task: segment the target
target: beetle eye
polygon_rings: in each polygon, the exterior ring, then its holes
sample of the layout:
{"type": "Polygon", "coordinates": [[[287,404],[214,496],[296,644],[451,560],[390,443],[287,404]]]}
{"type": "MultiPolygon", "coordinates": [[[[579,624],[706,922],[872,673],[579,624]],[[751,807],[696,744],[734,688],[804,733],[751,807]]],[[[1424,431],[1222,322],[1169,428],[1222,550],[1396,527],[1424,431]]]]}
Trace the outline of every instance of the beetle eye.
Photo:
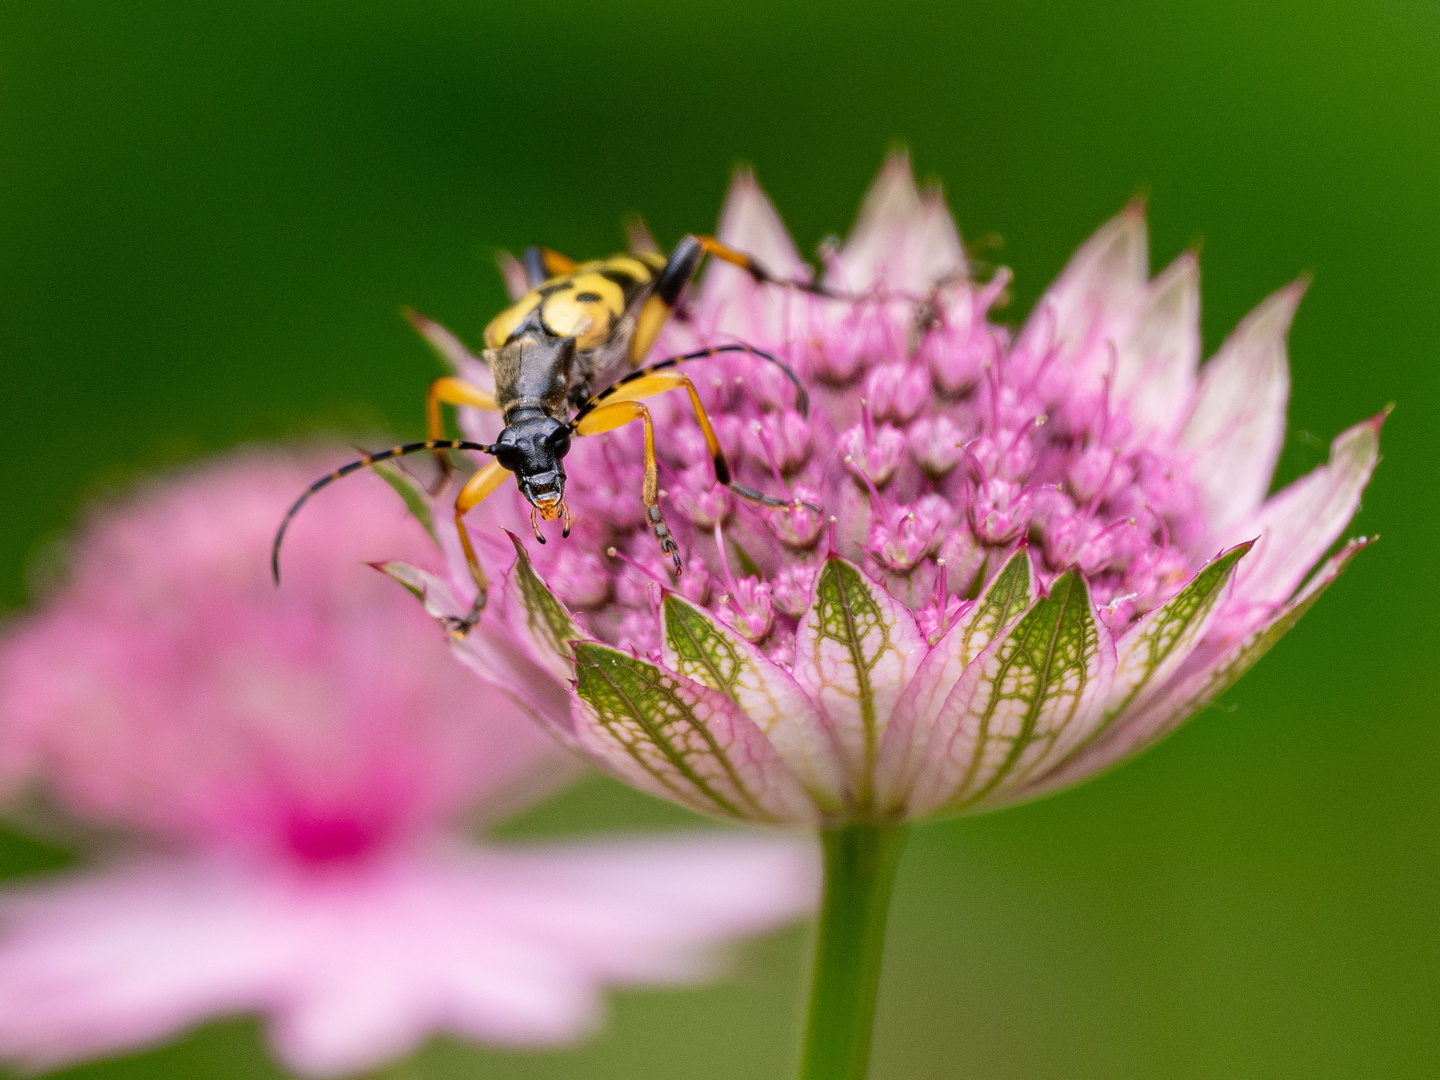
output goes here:
{"type": "Polygon", "coordinates": [[[518,450],[513,444],[499,443],[494,448],[494,457],[504,469],[514,472],[519,464],[518,450]]]}
{"type": "Polygon", "coordinates": [[[563,426],[549,436],[547,443],[557,459],[565,456],[570,448],[570,431],[563,426]]]}

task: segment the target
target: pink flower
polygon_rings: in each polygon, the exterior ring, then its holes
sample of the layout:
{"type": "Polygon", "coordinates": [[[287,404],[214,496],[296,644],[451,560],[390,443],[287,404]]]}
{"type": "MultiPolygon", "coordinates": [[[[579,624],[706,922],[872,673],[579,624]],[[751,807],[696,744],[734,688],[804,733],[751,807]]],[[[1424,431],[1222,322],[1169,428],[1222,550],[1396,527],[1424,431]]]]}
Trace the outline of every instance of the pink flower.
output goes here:
{"type": "Polygon", "coordinates": [[[510,1046],[573,1041],[597,1024],[603,985],[683,981],[704,975],[725,939],[776,925],[808,910],[817,890],[811,852],[785,839],[704,835],[561,844],[467,845],[463,834],[538,798],[575,771],[521,709],[452,662],[442,636],[402,590],[358,562],[397,553],[422,562],[436,553],[425,532],[375,477],[345,485],[295,527],[283,590],[270,584],[264,557],[275,522],[299,485],[348,455],[338,448],[300,458],[252,451],[151,489],[93,519],[75,553],[69,585],[0,641],[0,775],[11,789],[35,783],[69,819],[135,838],[128,851],[112,847],[103,867],[0,892],[0,1060],[41,1068],[162,1039],[214,1014],[256,1010],[270,1016],[274,1049],[293,1070],[318,1077],[352,1072],[408,1051],[433,1030],[510,1046]]]}
{"type": "MultiPolygon", "coordinates": [[[[577,526],[570,543],[621,554],[573,582],[563,541],[518,554],[497,612],[456,648],[471,666],[525,699],[564,743],[645,790],[726,818],[834,825],[976,811],[1032,798],[1088,777],[1150,746],[1230,685],[1301,616],[1366,541],[1354,541],[1312,573],[1352,516],[1378,457],[1379,415],[1338,435],[1327,464],[1266,499],[1283,436],[1289,384],[1285,339],[1304,284],[1285,286],[1250,314],[1201,367],[1198,260],[1189,251],[1151,279],[1143,207],[1131,205],[1084,243],[1017,333],[989,319],[1009,272],[976,282],[939,191],[917,191],[904,156],[889,161],[865,200],[855,230],[827,265],[825,283],[861,298],[831,298],[756,282],[728,264],[710,269],[686,322],[668,327],[657,356],[741,339],[786,359],[811,391],[812,411],[803,417],[770,366],[739,353],[694,364],[694,378],[718,422],[775,435],[727,444],[738,481],[779,497],[822,504],[823,516],[718,499],[684,400],[655,404],[669,523],[691,573],[746,566],[746,587],[700,597],[675,589],[642,521],[613,513],[613,478],[625,474],[638,507],[639,431],[577,441],[568,461],[577,526]],[[614,597],[573,616],[559,599],[583,592],[614,597]],[[630,574],[645,587],[605,588],[630,574]]],[[[743,172],[734,182],[718,229],[721,240],[758,255],[778,279],[809,273],[755,179],[743,172]]],[[[497,494],[470,519],[495,567],[512,563],[496,524],[522,531],[515,497],[497,494]]],[[[422,582],[433,615],[464,612],[466,574],[454,558],[447,576],[422,582]]]]}

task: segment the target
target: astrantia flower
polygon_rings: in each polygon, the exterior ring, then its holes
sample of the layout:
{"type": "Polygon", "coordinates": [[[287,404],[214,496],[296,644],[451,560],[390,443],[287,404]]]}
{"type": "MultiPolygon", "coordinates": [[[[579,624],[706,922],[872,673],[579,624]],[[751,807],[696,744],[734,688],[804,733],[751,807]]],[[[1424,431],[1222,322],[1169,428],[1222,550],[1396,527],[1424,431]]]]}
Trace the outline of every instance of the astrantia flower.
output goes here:
{"type": "Polygon", "coordinates": [[[126,851],[111,844],[106,866],[0,892],[0,1060],[39,1068],[148,1043],[216,1014],[254,1010],[269,1015],[274,1048],[292,1069],[310,1075],[345,1074],[407,1051],[433,1030],[498,1044],[529,1045],[576,1039],[596,1023],[603,985],[692,979],[704,973],[712,948],[732,936],[773,926],[809,909],[817,887],[811,852],[783,839],[706,835],[558,845],[468,845],[462,833],[533,800],[574,772],[524,713],[455,664],[427,618],[396,585],[358,563],[382,555],[434,556],[424,532],[376,478],[346,484],[297,527],[289,552],[292,579],[275,591],[263,558],[277,517],[301,484],[346,455],[335,450],[298,459],[252,452],[152,490],[94,519],[75,555],[71,582],[44,610],[13,627],[0,645],[0,774],[13,786],[32,780],[70,820],[134,838],[126,851]]]}
{"type": "MultiPolygon", "coordinates": [[[[737,478],[748,486],[824,509],[765,510],[718,487],[683,394],[654,400],[666,518],[685,558],[685,574],[673,581],[643,519],[640,426],[577,442],[568,462],[574,534],[512,557],[494,526],[524,520],[502,494],[471,517],[492,566],[514,563],[502,603],[458,649],[475,669],[521,697],[566,744],[643,789],[720,817],[833,825],[982,810],[1034,797],[1096,773],[1155,742],[1239,677],[1306,609],[1365,541],[1353,541],[1305,581],[1351,518],[1377,458],[1380,416],[1340,434],[1327,463],[1266,500],[1283,437],[1288,389],[1286,335],[1304,285],[1288,285],[1264,301],[1200,367],[1198,260],[1188,251],[1151,279],[1143,207],[1131,204],[1081,247],[1017,333],[989,319],[1009,272],[976,281],[940,192],[916,190],[906,158],[894,158],[881,173],[846,244],[827,258],[824,284],[861,299],[836,299],[755,282],[734,267],[716,264],[655,355],[742,340],[787,360],[812,393],[808,417],[777,368],[740,353],[693,366],[737,478]]],[[[737,176],[717,233],[785,279],[810,273],[753,177],[737,176]]],[[[466,574],[456,561],[445,581],[411,576],[437,615],[464,612],[466,574]]],[[[462,374],[480,381],[485,375],[462,357],[462,374]]]]}

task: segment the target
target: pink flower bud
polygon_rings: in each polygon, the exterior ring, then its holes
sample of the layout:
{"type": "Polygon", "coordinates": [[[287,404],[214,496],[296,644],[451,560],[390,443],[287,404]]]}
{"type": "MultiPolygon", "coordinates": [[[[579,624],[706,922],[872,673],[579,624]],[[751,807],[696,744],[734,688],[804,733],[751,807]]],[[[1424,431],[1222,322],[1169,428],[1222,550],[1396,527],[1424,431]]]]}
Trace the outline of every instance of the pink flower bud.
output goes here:
{"type": "Polygon", "coordinates": [[[996,357],[995,342],[988,331],[971,332],[968,328],[959,332],[939,330],[927,336],[920,345],[917,358],[927,365],[935,386],[941,393],[953,397],[965,396],[978,386],[986,370],[996,357]]]}
{"type": "Polygon", "coordinates": [[[773,601],[780,611],[794,619],[799,619],[809,605],[817,570],[814,566],[796,563],[788,563],[779,571],[771,587],[773,601]]]}
{"type": "Polygon", "coordinates": [[[820,537],[826,523],[824,513],[817,513],[805,504],[821,505],[821,493],[811,488],[798,485],[793,489],[793,499],[800,502],[783,509],[772,510],[766,519],[771,532],[790,551],[806,551],[812,549],[820,537]]]}
{"type": "Polygon", "coordinates": [[[891,479],[904,458],[906,446],[906,436],[898,429],[887,425],[876,427],[868,437],[864,424],[859,424],[842,433],[839,441],[845,464],[856,478],[867,477],[877,487],[883,488],[891,479]]]}
{"type": "Polygon", "coordinates": [[[752,460],[766,469],[777,468],[784,475],[789,476],[806,464],[811,452],[811,428],[807,421],[792,409],[781,412],[771,412],[751,421],[743,431],[746,451],[752,460]]]}
{"type": "Polygon", "coordinates": [[[685,469],[666,489],[675,508],[700,530],[708,532],[717,524],[727,520],[732,510],[732,496],[726,487],[715,482],[714,467],[708,458],[704,462],[685,469]]]}
{"type": "Polygon", "coordinates": [[[875,418],[882,421],[888,420],[903,425],[912,420],[925,406],[931,395],[930,381],[924,368],[913,365],[896,363],[874,368],[864,381],[864,394],[871,404],[875,418]]]}
{"type": "Polygon", "coordinates": [[[911,453],[922,470],[933,479],[940,479],[950,473],[963,457],[964,431],[956,421],[944,415],[933,418],[923,418],[916,421],[910,426],[908,435],[911,453]]]}
{"type": "Polygon", "coordinates": [[[1082,451],[1071,464],[1067,478],[1067,485],[1076,502],[1084,504],[1096,497],[1106,485],[1115,465],[1116,453],[1111,447],[1095,446],[1082,451]]]}
{"type": "Polygon", "coordinates": [[[738,579],[722,598],[722,603],[728,608],[732,624],[737,631],[748,640],[759,643],[768,636],[774,623],[774,607],[772,603],[771,587],[756,577],[743,577],[738,579]]]}
{"type": "Polygon", "coordinates": [[[995,478],[986,481],[979,486],[970,510],[971,525],[979,539],[986,544],[997,545],[1006,543],[1020,535],[1029,525],[1030,518],[1031,496],[1020,484],[995,478]]]}
{"type": "Polygon", "coordinates": [[[939,495],[924,495],[915,505],[897,507],[878,516],[872,524],[867,548],[886,569],[896,573],[908,573],[923,559],[935,553],[956,519],[956,514],[948,502],[939,495]]]}
{"type": "Polygon", "coordinates": [[[547,570],[547,581],[559,597],[572,609],[583,610],[599,607],[610,599],[612,588],[612,568],[600,555],[566,544],[558,549],[547,570]]]}

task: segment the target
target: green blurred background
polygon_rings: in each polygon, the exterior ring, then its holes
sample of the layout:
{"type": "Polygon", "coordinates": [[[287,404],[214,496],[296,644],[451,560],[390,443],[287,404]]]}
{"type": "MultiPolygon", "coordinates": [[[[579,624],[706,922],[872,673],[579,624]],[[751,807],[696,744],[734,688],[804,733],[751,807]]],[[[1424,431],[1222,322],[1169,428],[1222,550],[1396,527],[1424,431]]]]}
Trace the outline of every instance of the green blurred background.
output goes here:
{"type": "MultiPolygon", "coordinates": [[[[1243,2],[801,4],[754,0],[705,7],[645,0],[488,4],[481,0],[7,1],[0,8],[0,506],[0,607],[24,603],[27,573],[88,497],[144,470],[243,441],[341,424],[420,432],[421,389],[437,366],[398,315],[410,303],[474,338],[503,299],[490,255],[537,241],[583,256],[616,249],[622,212],[641,210],[664,243],[712,224],[732,165],[752,161],[804,247],[845,227],[891,139],[908,142],[920,173],[943,179],[965,236],[1003,235],[1020,317],[1078,242],[1137,191],[1149,191],[1155,266],[1202,240],[1207,350],[1263,295],[1305,270],[1316,275],[1291,339],[1295,384],[1282,481],[1316,465],[1333,433],[1395,399],[1382,464],[1354,529],[1385,534],[1259,669],[1177,737],[1116,774],[1035,806],[916,830],[900,876],[876,1036],[874,1078],[1427,1078],[1440,1074],[1440,761],[1435,679],[1437,362],[1440,358],[1440,7],[1423,0],[1243,2]]],[[[755,1078],[788,1076],[797,1042],[806,937],[800,929],[751,947],[720,987],[618,997],[608,1033],[575,1053],[515,1055],[435,1043],[394,1077],[755,1078]]],[[[69,1073],[85,1079],[271,1077],[257,1025],[243,1020],[214,1025],[166,1049],[69,1073]]],[[[684,814],[592,779],[516,826],[518,832],[680,822],[684,814]]],[[[0,841],[0,869],[14,876],[63,861],[63,853],[10,836],[0,841]]]]}

